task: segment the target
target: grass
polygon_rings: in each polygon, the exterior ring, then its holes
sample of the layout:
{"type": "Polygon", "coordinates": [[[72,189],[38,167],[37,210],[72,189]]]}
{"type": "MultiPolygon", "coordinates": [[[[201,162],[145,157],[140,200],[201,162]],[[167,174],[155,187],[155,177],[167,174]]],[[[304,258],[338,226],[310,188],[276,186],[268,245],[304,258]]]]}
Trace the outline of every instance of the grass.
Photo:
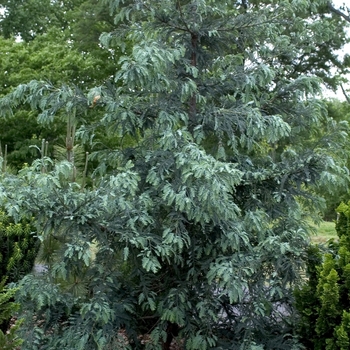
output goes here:
{"type": "Polygon", "coordinates": [[[315,225],[316,231],[316,235],[312,236],[312,241],[315,243],[324,243],[333,238],[333,239],[337,239],[338,237],[335,228],[335,222],[322,221],[320,225],[316,226],[315,225]]]}

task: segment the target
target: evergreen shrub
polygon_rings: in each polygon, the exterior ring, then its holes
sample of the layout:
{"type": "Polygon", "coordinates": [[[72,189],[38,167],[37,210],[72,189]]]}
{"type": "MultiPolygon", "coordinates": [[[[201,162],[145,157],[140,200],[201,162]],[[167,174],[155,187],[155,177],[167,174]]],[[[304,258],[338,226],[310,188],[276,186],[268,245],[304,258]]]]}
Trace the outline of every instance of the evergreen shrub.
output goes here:
{"type": "Polygon", "coordinates": [[[350,201],[347,203],[341,203],[337,209],[339,214],[336,226],[337,235],[339,236],[339,241],[329,240],[326,252],[320,246],[311,246],[308,252],[307,283],[300,288],[296,290],[296,306],[300,314],[299,332],[302,341],[307,349],[345,350],[350,348],[350,201]]]}
{"type": "MultiPolygon", "coordinates": [[[[9,288],[5,286],[6,278],[3,278],[0,284],[0,324],[3,325],[5,324],[8,328],[8,321],[16,310],[17,310],[19,305],[12,301],[17,288],[9,288]]],[[[0,350],[9,350],[18,349],[22,342],[22,339],[18,338],[16,331],[20,326],[23,320],[19,320],[12,324],[10,328],[5,330],[0,330],[0,350]]]]}
{"type": "Polygon", "coordinates": [[[24,219],[17,223],[14,222],[10,217],[6,215],[4,211],[0,210],[0,276],[6,277],[8,283],[17,281],[32,270],[40,245],[40,241],[35,234],[35,229],[33,225],[30,221],[24,219]]]}

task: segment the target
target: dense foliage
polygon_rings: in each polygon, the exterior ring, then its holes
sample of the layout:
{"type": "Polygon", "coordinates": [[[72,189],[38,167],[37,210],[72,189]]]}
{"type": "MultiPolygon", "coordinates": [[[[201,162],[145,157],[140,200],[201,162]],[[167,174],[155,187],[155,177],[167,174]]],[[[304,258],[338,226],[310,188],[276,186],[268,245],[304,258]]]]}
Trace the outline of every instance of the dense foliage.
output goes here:
{"type": "MultiPolygon", "coordinates": [[[[85,90],[103,82],[115,73],[115,56],[118,50],[102,50],[98,39],[103,31],[110,30],[113,20],[106,7],[91,1],[73,1],[61,3],[53,1],[14,1],[0,1],[5,8],[1,15],[0,30],[6,38],[0,37],[1,46],[0,77],[2,84],[0,88],[0,95],[4,96],[16,87],[33,79],[39,79],[55,84],[62,84],[66,82],[79,86],[85,90]],[[14,36],[20,36],[20,40],[14,36]]],[[[14,118],[0,120],[0,139],[3,153],[6,144],[7,152],[7,165],[17,170],[23,167],[25,163],[31,163],[39,154],[32,146],[41,147],[41,140],[44,139],[49,142],[49,153],[53,156],[53,145],[63,146],[65,142],[62,138],[65,128],[65,123],[57,120],[49,126],[37,122],[37,114],[24,105],[14,111],[14,118]]]]}
{"type": "Polygon", "coordinates": [[[22,342],[22,340],[18,338],[16,332],[18,328],[22,322],[19,321],[11,325],[10,330],[8,327],[9,321],[16,310],[18,310],[19,305],[13,301],[14,296],[17,290],[18,289],[5,287],[6,279],[7,278],[3,278],[0,284],[0,346],[2,350],[13,350],[18,349],[22,342]]]}
{"type": "Polygon", "coordinates": [[[313,247],[309,249],[308,278],[308,282],[301,288],[296,291],[296,305],[301,315],[300,332],[303,342],[307,348],[320,349],[344,350],[349,348],[350,344],[350,322],[349,305],[350,277],[349,273],[350,269],[350,227],[349,223],[350,215],[349,204],[342,203],[338,208],[339,216],[336,227],[340,242],[330,241],[328,251],[324,256],[318,247],[313,247]]]}
{"type": "Polygon", "coordinates": [[[22,322],[21,321],[14,323],[12,317],[20,305],[14,302],[14,297],[17,289],[8,287],[5,283],[8,284],[12,282],[16,282],[32,271],[34,263],[39,251],[40,243],[33,226],[30,220],[23,219],[16,223],[2,211],[0,211],[0,276],[1,280],[0,287],[0,348],[6,350],[16,349],[22,342],[15,333],[22,322]]]}
{"type": "MultiPolygon", "coordinates": [[[[331,194],[326,196],[326,210],[323,215],[323,218],[328,221],[335,221],[337,218],[337,208],[341,202],[346,202],[349,197],[348,192],[348,188],[346,187],[339,186],[339,188],[331,194]]],[[[342,101],[331,99],[326,102],[328,116],[338,122],[343,121],[350,122],[350,106],[348,101],[342,101]]],[[[349,159],[346,168],[350,169],[349,159]]],[[[348,147],[345,151],[349,154],[350,150],[348,147]]]]}
{"type": "MultiPolygon", "coordinates": [[[[115,15],[115,30],[101,36],[101,43],[111,51],[118,46],[122,52],[114,78],[89,90],[37,80],[22,84],[0,100],[0,112],[9,114],[23,104],[39,112],[38,120],[46,124],[62,118],[68,123],[66,144],[74,145],[76,137],[96,148],[89,160],[97,165],[88,182],[81,180],[72,158],[58,163],[41,151],[41,157],[16,175],[4,174],[0,187],[0,202],[14,219],[33,216],[45,246],[52,252],[47,274],[26,276],[21,282],[18,297],[24,322],[22,327],[23,349],[125,349],[129,348],[168,349],[174,337],[187,349],[296,349],[300,347],[293,331],[293,289],[300,281],[305,249],[308,244],[308,216],[317,217],[325,201],[316,193],[335,190],[339,183],[347,182],[346,159],[346,125],[328,118],[324,104],[315,97],[321,89],[320,70],[292,65],[309,61],[321,42],[327,22],[329,38],[340,25],[333,17],[325,16],[326,1],[245,1],[233,3],[218,1],[123,1],[111,0],[107,2],[115,15]],[[308,38],[313,45],[307,51],[300,38],[308,38]]],[[[337,46],[343,43],[343,33],[337,46]]]]}
{"type": "Polygon", "coordinates": [[[2,211],[0,211],[0,276],[6,277],[8,283],[17,281],[32,270],[36,256],[37,256],[40,244],[39,238],[36,235],[35,229],[29,220],[23,220],[17,223],[13,223],[9,217],[2,211]]]}

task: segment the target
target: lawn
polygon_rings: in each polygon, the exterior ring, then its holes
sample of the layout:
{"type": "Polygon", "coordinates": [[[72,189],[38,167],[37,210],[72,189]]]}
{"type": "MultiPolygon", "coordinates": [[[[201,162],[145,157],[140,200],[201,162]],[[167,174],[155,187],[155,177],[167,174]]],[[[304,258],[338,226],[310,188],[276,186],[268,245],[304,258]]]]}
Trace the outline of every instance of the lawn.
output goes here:
{"type": "Polygon", "coordinates": [[[335,222],[322,221],[320,225],[316,226],[315,227],[317,232],[316,235],[312,235],[312,241],[315,243],[324,243],[333,238],[337,239],[338,237],[335,228],[335,222]]]}

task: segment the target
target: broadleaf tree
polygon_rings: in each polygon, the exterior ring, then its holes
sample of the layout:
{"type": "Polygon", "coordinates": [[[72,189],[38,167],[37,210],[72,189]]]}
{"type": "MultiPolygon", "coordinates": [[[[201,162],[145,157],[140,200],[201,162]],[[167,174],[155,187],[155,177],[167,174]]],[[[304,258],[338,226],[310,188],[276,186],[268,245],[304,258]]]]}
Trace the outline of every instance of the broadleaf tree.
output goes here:
{"type": "MultiPolygon", "coordinates": [[[[88,187],[72,179],[73,166],[71,162],[55,162],[46,156],[39,159],[16,175],[2,174],[0,202],[16,220],[24,216],[34,216],[43,241],[54,240],[60,243],[54,251],[46,274],[26,276],[21,282],[18,297],[24,316],[22,349],[125,349],[129,348],[168,349],[173,342],[186,349],[296,349],[300,346],[293,332],[293,288],[300,280],[310,229],[307,218],[317,218],[324,202],[318,195],[320,188],[331,191],[348,180],[345,155],[346,126],[327,117],[325,106],[317,97],[321,89],[321,79],[314,73],[288,75],[281,56],[294,54],[301,36],[307,36],[310,28],[309,14],[324,11],[325,1],[299,1],[229,2],[209,0],[177,1],[123,1],[111,0],[105,2],[115,14],[115,31],[102,35],[101,44],[124,49],[114,80],[87,92],[66,85],[60,88],[46,82],[34,81],[20,86],[0,101],[0,110],[6,115],[23,102],[40,111],[39,120],[50,120],[63,113],[74,117],[81,142],[100,143],[94,136],[105,133],[105,138],[122,140],[113,148],[100,149],[90,157],[97,165],[88,187]],[[93,125],[85,123],[84,115],[103,113],[103,117],[93,125]]],[[[322,15],[312,20],[322,22],[322,15]]]]}

